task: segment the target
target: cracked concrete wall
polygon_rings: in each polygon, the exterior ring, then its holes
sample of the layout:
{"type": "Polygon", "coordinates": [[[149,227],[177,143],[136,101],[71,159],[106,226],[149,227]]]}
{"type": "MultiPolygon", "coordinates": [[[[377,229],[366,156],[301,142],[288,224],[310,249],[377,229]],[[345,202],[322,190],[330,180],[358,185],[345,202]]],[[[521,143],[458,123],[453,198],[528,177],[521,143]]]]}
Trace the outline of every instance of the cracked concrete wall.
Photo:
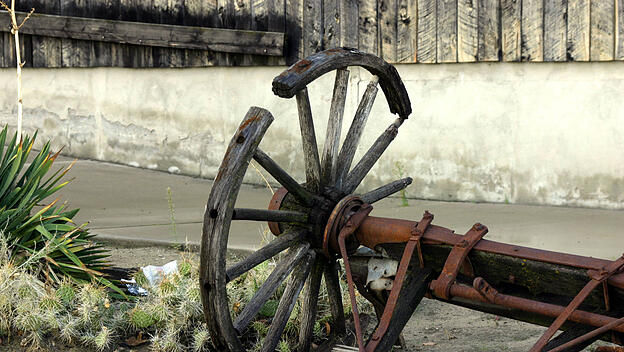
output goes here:
{"type": "MultiPolygon", "coordinates": [[[[624,209],[624,73],[619,62],[608,63],[512,63],[429,65],[397,65],[411,98],[414,113],[401,128],[398,136],[361,186],[361,190],[373,188],[402,176],[412,176],[415,182],[407,189],[410,197],[455,201],[502,202],[596,207],[624,209]]],[[[202,177],[214,177],[231,136],[251,105],[267,108],[276,118],[261,144],[262,148],[301,181],[304,177],[295,100],[278,99],[271,92],[271,80],[283,69],[272,67],[240,68],[212,67],[199,69],[24,69],[25,130],[30,133],[40,129],[40,141],[50,138],[56,148],[65,146],[64,154],[202,177]]],[[[334,76],[327,75],[309,86],[319,145],[322,150],[334,76]]],[[[380,91],[363,136],[356,160],[394,118],[388,111],[385,99],[380,91]]],[[[9,68],[0,71],[0,121],[15,127],[15,72],[9,68]]],[[[346,106],[343,137],[370,76],[365,70],[352,70],[346,106]]],[[[250,167],[246,181],[262,184],[262,178],[250,167]]]]}

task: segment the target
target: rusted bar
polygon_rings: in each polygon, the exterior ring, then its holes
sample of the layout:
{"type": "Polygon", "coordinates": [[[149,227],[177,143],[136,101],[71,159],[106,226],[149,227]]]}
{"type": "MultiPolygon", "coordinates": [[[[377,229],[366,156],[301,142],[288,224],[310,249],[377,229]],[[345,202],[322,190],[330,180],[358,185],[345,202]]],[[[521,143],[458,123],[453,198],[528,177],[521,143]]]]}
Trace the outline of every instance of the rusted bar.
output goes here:
{"type": "MultiPolygon", "coordinates": [[[[494,304],[508,308],[521,310],[527,312],[555,318],[559,316],[566,308],[561,306],[498,293],[487,298],[474,288],[460,284],[453,284],[450,289],[450,293],[452,297],[456,297],[463,298],[468,300],[494,304]]],[[[569,320],[574,322],[597,327],[601,327],[616,322],[618,319],[602,315],[579,310],[576,310],[570,315],[569,320]]],[[[624,333],[624,326],[621,325],[613,328],[614,331],[624,333]]]]}
{"type": "MultiPolygon", "coordinates": [[[[568,266],[583,269],[595,270],[599,271],[612,262],[608,260],[543,250],[508,244],[483,239],[474,246],[473,251],[481,251],[541,262],[568,266]]],[[[361,244],[373,249],[378,245],[388,243],[404,243],[410,240],[412,228],[418,223],[414,221],[369,216],[360,226],[356,232],[356,236],[361,244]]],[[[455,234],[452,230],[431,224],[422,238],[423,244],[445,244],[453,246],[462,240],[463,236],[455,234]]],[[[609,284],[624,290],[624,273],[620,273],[609,278],[609,284]]]]}

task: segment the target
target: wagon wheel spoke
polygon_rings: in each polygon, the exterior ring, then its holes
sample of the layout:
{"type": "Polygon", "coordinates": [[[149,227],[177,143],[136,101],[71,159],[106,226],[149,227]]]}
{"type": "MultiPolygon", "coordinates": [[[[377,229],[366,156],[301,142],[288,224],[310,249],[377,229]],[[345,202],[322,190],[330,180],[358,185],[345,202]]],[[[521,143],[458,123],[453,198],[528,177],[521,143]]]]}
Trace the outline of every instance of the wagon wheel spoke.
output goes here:
{"type": "Polygon", "coordinates": [[[303,230],[291,230],[281,235],[260,249],[254,252],[242,260],[231,266],[226,271],[226,281],[229,282],[233,280],[265,261],[271,258],[284,250],[293,246],[301,241],[305,238],[306,234],[303,230]]]}
{"type": "Polygon", "coordinates": [[[298,108],[299,122],[302,137],[302,141],[306,174],[307,187],[313,192],[317,192],[319,190],[320,182],[320,165],[319,156],[313,121],[310,103],[307,88],[304,88],[295,94],[298,108]]]}
{"type": "Polygon", "coordinates": [[[256,209],[242,208],[234,208],[232,220],[268,221],[269,222],[284,222],[307,223],[308,219],[308,215],[304,213],[295,211],[277,210],[256,209]]]}
{"type": "Polygon", "coordinates": [[[366,89],[358,106],[352,123],[346,136],[338,157],[336,176],[337,185],[341,184],[349,171],[364,128],[374,102],[378,90],[377,85],[379,79],[377,76],[373,76],[366,89]]]}
{"type": "Polygon", "coordinates": [[[412,183],[412,178],[408,177],[401,179],[397,180],[373,190],[366,193],[360,196],[362,200],[366,203],[370,204],[374,203],[391,195],[404,189],[412,183]]]}
{"type": "Polygon", "coordinates": [[[233,324],[234,328],[240,333],[247,327],[262,307],[297,264],[306,257],[309,247],[309,243],[303,243],[292,248],[288,253],[288,256],[278,263],[276,267],[259,289],[247,304],[241,313],[237,317],[233,324]]]}
{"type": "Polygon", "coordinates": [[[339,273],[339,265],[337,261],[333,261],[325,266],[324,277],[328,295],[333,324],[332,329],[337,335],[341,335],[345,333],[346,329],[345,322],[344,310],[342,302],[342,296],[338,273],[339,273]]]}
{"type": "Polygon", "coordinates": [[[303,305],[302,308],[301,323],[299,335],[298,350],[301,351],[308,351],[311,343],[314,331],[314,327],[316,320],[318,304],[318,300],[322,276],[325,264],[325,261],[321,257],[317,258],[312,266],[310,274],[305,285],[303,305]]]}
{"type": "Polygon", "coordinates": [[[341,131],[347,92],[347,86],[349,78],[349,69],[337,69],[334,87],[328,122],[324,147],[321,164],[321,183],[324,185],[333,185],[335,181],[341,131]]]}
{"type": "Polygon", "coordinates": [[[275,315],[263,344],[261,351],[266,352],[273,352],[279,342],[284,329],[301,290],[309,274],[314,262],[315,256],[315,251],[309,251],[303,261],[297,267],[295,271],[291,276],[288,282],[284,293],[281,298],[275,315]]]}
{"type": "Polygon", "coordinates": [[[399,126],[400,127],[404,120],[403,118],[397,118],[377,139],[358,163],[349,173],[341,188],[343,192],[348,194],[353,192],[384,152],[397,135],[399,126]]]}
{"type": "Polygon", "coordinates": [[[303,204],[308,206],[312,204],[315,197],[314,195],[305,189],[293,178],[285,171],[271,158],[261,150],[258,148],[252,158],[265,169],[270,174],[299,201],[303,204]]]}

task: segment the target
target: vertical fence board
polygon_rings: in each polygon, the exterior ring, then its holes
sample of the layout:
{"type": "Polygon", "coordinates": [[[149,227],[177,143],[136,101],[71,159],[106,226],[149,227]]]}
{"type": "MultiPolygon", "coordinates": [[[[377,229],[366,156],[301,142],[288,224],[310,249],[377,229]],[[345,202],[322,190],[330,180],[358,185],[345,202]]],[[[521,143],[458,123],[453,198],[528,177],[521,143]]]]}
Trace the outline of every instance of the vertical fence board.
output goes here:
{"type": "Polygon", "coordinates": [[[543,17],[544,15],[543,0],[522,0],[521,44],[522,52],[521,51],[522,61],[534,61],[539,62],[543,61],[544,46],[543,33],[543,17]]]}
{"type": "MultiPolygon", "coordinates": [[[[52,68],[57,67],[61,67],[61,40],[57,38],[44,37],[40,36],[32,36],[32,61],[33,67],[48,67],[52,68]]],[[[35,9],[35,13],[56,15],[60,14],[60,0],[37,0],[32,2],[31,5],[35,9]]]]}
{"type": "Polygon", "coordinates": [[[397,62],[409,63],[416,62],[417,56],[417,25],[418,21],[417,6],[417,0],[399,0],[398,4],[397,35],[397,62]]]}
{"type": "Polygon", "coordinates": [[[418,44],[417,51],[417,56],[418,62],[425,63],[435,63],[437,58],[437,9],[436,0],[418,0],[418,9],[417,40],[418,44]]]}
{"type": "Polygon", "coordinates": [[[501,14],[502,36],[502,57],[504,61],[519,61],[521,58],[521,0],[501,0],[501,14]]]}
{"type": "Polygon", "coordinates": [[[16,67],[15,47],[14,40],[13,36],[8,32],[3,32],[4,42],[3,40],[4,56],[4,67],[16,67]]]}
{"type": "Polygon", "coordinates": [[[544,61],[566,61],[567,26],[567,0],[544,0],[544,61]]]}
{"type": "MultiPolygon", "coordinates": [[[[214,26],[214,15],[216,11],[216,0],[185,0],[184,5],[184,13],[183,24],[191,26],[214,26]]],[[[186,65],[190,67],[202,67],[214,65],[214,53],[207,50],[195,50],[189,49],[185,51],[185,57],[186,65]]]]}
{"type": "MultiPolygon", "coordinates": [[[[275,32],[285,32],[286,30],[285,0],[266,0],[268,4],[267,6],[268,10],[268,30],[275,32]]],[[[285,65],[286,63],[285,55],[281,57],[268,57],[268,65],[285,65]]]]}
{"type": "Polygon", "coordinates": [[[301,0],[285,0],[285,12],[286,14],[288,31],[286,37],[286,44],[285,51],[287,64],[292,64],[303,57],[303,5],[301,0]]]}
{"type": "Polygon", "coordinates": [[[323,31],[322,27],[323,23],[322,10],[322,0],[303,0],[304,5],[303,20],[303,31],[304,53],[304,58],[323,49],[323,31]]]}
{"type": "Polygon", "coordinates": [[[397,62],[396,56],[397,24],[397,0],[378,0],[378,24],[381,53],[381,57],[388,62],[397,62]]]}
{"type": "Polygon", "coordinates": [[[498,61],[501,56],[500,35],[499,29],[500,23],[500,4],[499,0],[480,0],[478,3],[478,61],[498,61]]]}
{"type": "Polygon", "coordinates": [[[446,63],[457,62],[457,0],[437,0],[437,63],[446,63]]]}
{"type": "Polygon", "coordinates": [[[576,61],[588,61],[590,58],[589,46],[590,48],[590,0],[575,0],[573,1],[569,1],[568,6],[567,39],[567,60],[576,61]]]}
{"type": "Polygon", "coordinates": [[[458,29],[457,38],[458,52],[457,56],[459,62],[474,62],[477,60],[478,52],[478,5],[476,0],[458,0],[458,29]]]}
{"type": "Polygon", "coordinates": [[[606,61],[613,60],[614,56],[614,39],[615,15],[614,0],[603,0],[597,1],[591,1],[591,20],[590,57],[592,61],[606,61]]]}
{"type": "Polygon", "coordinates": [[[340,46],[354,48],[358,48],[358,17],[359,11],[358,0],[340,0],[340,31],[341,35],[340,40],[340,46]]]}
{"type": "MultiPolygon", "coordinates": [[[[120,15],[120,4],[119,0],[92,0],[87,10],[87,17],[115,20],[119,19],[120,15]]],[[[94,50],[94,62],[91,66],[107,67],[112,65],[112,57],[117,55],[117,52],[121,50],[120,45],[106,42],[94,42],[93,48],[94,50]]]]}
{"type": "Polygon", "coordinates": [[[377,0],[359,0],[360,5],[358,11],[359,15],[358,24],[358,33],[359,49],[370,54],[378,55],[378,38],[377,5],[377,0]]]}
{"type": "Polygon", "coordinates": [[[325,49],[339,47],[341,39],[340,12],[341,14],[340,4],[340,0],[322,0],[323,4],[323,41],[325,49]]]}
{"type": "Polygon", "coordinates": [[[624,60],[624,0],[617,0],[616,6],[617,6],[615,13],[616,15],[616,21],[615,35],[616,39],[615,43],[616,47],[614,51],[615,51],[615,59],[620,60],[624,60]]]}

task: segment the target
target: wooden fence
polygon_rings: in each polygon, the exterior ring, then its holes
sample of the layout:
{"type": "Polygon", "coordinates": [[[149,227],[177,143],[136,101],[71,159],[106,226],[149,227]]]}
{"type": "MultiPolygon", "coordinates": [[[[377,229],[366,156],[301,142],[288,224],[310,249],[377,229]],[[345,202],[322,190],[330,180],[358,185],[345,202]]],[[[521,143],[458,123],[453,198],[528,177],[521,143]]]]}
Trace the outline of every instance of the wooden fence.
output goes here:
{"type": "MultiPolygon", "coordinates": [[[[354,47],[376,54],[393,63],[442,63],[496,61],[599,61],[624,60],[624,0],[17,0],[20,11],[28,12],[33,6],[37,13],[52,16],[34,16],[23,28],[23,54],[26,66],[43,67],[84,67],[107,66],[140,67],[169,67],[259,65],[283,65],[320,50],[338,46],[354,47]],[[205,28],[223,28],[233,31],[214,31],[205,28]]],[[[15,66],[14,51],[6,13],[0,13],[0,67],[15,66]]]]}

